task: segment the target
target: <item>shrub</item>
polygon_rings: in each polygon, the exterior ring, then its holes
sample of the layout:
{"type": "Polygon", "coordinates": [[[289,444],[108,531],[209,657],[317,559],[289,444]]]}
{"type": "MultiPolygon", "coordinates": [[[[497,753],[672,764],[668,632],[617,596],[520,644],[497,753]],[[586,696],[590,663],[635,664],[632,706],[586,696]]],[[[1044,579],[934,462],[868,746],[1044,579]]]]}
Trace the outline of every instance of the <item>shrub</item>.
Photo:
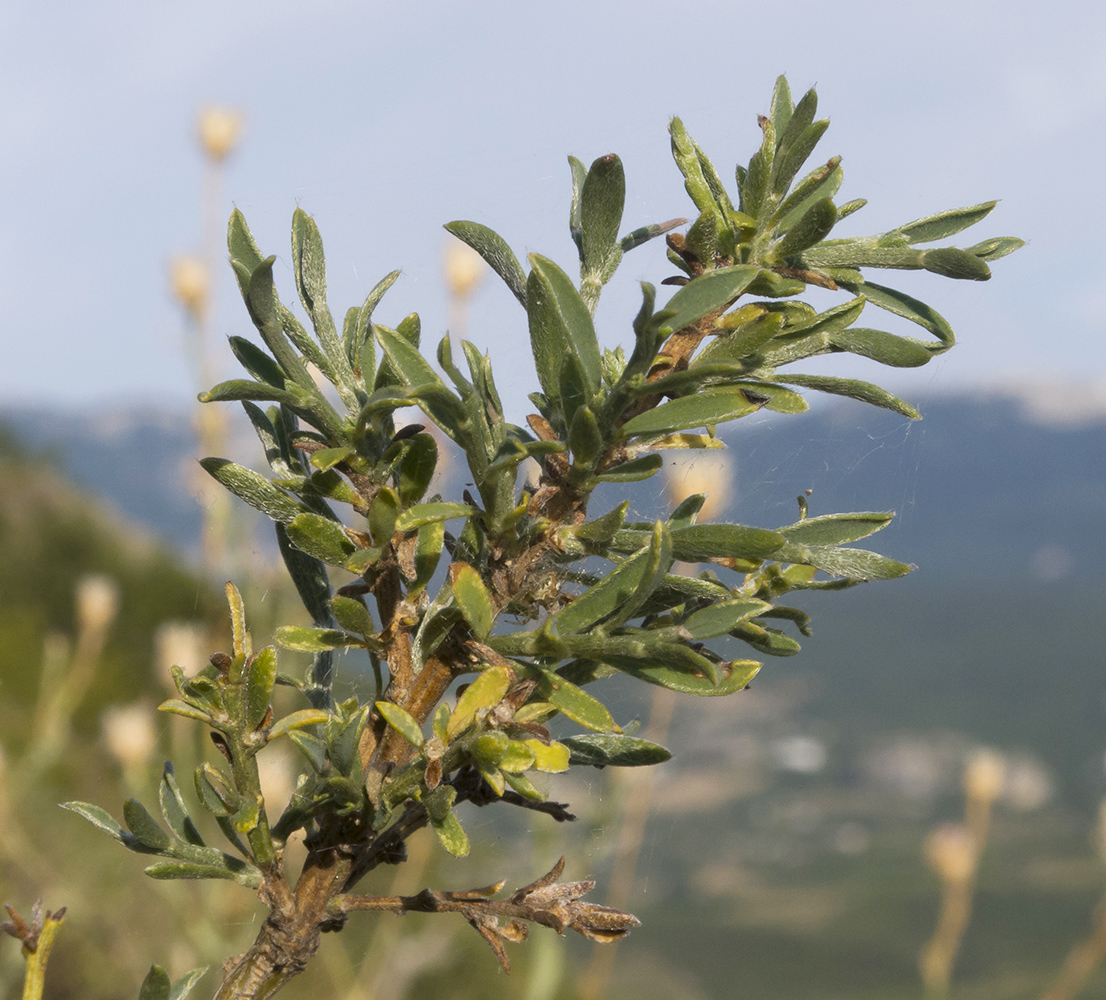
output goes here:
{"type": "MultiPolygon", "coordinates": [[[[459,912],[509,968],[504,941],[521,941],[533,922],[613,943],[638,922],[632,915],[585,901],[593,883],[561,881],[563,863],[504,897],[502,886],[388,897],[357,894],[356,884],[377,866],[403,862],[407,837],[427,825],[454,856],[469,850],[457,807],[466,802],[535,809],[566,821],[569,808],[548,799],[536,775],[589,766],[641,766],[666,761],[668,750],[623,731],[598,692],[617,673],[684,694],[715,697],[745,689],[762,664],[730,653],[734,640],[765,656],[794,654],[810,618],[784,601],[793,590],[833,590],[903,576],[910,566],[852,545],[888,525],[891,512],[806,516],[776,529],[697,521],[705,496],[692,496],[655,523],[631,520],[629,499],[596,514],[589,505],[598,486],[646,481],[661,469],[665,449],[719,449],[716,427],[765,409],[792,414],[808,408],[800,389],[844,395],[917,419],[915,408],[872,383],[792,371],[792,365],[820,354],[850,352],[893,367],[917,367],[954,345],[951,326],[927,304],[866,277],[870,269],[922,269],[951,278],[986,280],[991,262],[1022,246],[1014,237],[932,248],[988,216],[994,202],[940,213],[874,236],[830,238],[836,226],[866,203],[833,201],[843,180],[840,158],[833,157],[796,180],[825,130],[813,89],[795,104],[783,77],[776,83],[759,150],[736,173],[736,205],[709,159],[676,118],[670,125],[671,147],[696,212],[685,234],[682,218],[621,233],[626,180],[617,155],[586,165],[572,157],[571,233],[580,255],[579,281],[538,253],[523,267],[504,239],[478,222],[452,222],[446,230],[475,249],[504,281],[526,314],[539,387],[525,427],[512,423],[500,402],[489,358],[463,341],[464,371],[448,335],[437,345],[436,368],[420,348],[420,320],[414,313],[390,328],[373,319],[397,272],[389,274],[337,325],[327,304],[323,247],[315,221],[298,209],[292,220],[292,267],[310,333],[276,295],[272,257],[262,255],[239,211],[229,221],[231,265],[262,344],[232,336],[229,345],[251,378],[223,382],[200,399],[241,402],[264,447],[270,477],[217,457],[202,464],[224,487],[274,520],[280,551],[313,624],[279,628],[276,643],[313,655],[303,679],[280,673],[275,646],[253,649],[239,592],[228,583],[234,645],[193,676],[174,670],[179,696],[161,707],[206,726],[225,763],[195,769],[196,795],[230,843],[229,853],[206,844],[167,763],[159,794],[164,826],[132,798],[124,807],[125,828],[98,806],[68,805],[135,853],[158,856],[145,872],[155,878],[228,878],[256,892],[270,912],[250,950],[230,961],[217,997],[268,997],[307,966],[324,931],[339,930],[356,910],[459,912]],[[665,302],[645,283],[629,349],[601,350],[592,317],[624,255],[664,235],[676,290],[665,302]],[[271,816],[259,786],[256,756],[284,736],[303,752],[303,772],[287,809],[271,816]],[[396,411],[415,408],[463,454],[474,491],[450,499],[428,494],[440,461],[438,440],[422,422],[396,426],[396,411]],[[376,682],[372,698],[335,701],[335,650],[365,649],[376,682]],[[870,306],[920,327],[918,338],[857,325],[870,306]],[[277,720],[270,704],[275,683],[299,689],[303,707],[277,720]],[[306,837],[307,860],[298,876],[286,871],[283,845],[298,830],[306,837]],[[848,293],[846,301],[820,312],[799,298],[810,287],[848,293]],[[535,462],[540,472],[530,485],[520,471],[535,462]]],[[[143,997],[185,996],[195,974],[174,984],[155,966],[143,997]]]]}

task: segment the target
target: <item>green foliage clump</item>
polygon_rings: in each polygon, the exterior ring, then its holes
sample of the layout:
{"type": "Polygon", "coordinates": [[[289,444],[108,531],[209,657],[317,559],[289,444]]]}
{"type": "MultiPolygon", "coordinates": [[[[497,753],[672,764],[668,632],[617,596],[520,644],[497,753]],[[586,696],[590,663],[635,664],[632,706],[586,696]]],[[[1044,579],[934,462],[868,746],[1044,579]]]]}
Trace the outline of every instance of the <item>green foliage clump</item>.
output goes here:
{"type": "Polygon", "coordinates": [[[762,146],[737,173],[735,199],[678,118],[670,124],[672,150],[696,214],[684,235],[682,218],[622,233],[626,181],[618,156],[571,162],[571,232],[579,253],[579,280],[539,253],[524,268],[503,238],[480,223],[458,221],[445,228],[475,249],[502,278],[525,312],[539,385],[524,427],[505,414],[488,357],[466,340],[457,359],[448,334],[428,359],[415,313],[390,326],[374,321],[378,305],[399,272],[391,272],[337,322],[329,309],[322,242],[314,220],[298,209],[292,220],[292,269],[310,333],[275,292],[272,257],[261,253],[239,211],[229,221],[230,264],[262,344],[232,336],[230,346],[251,377],[214,386],[202,401],[241,401],[272,471],[268,477],[218,457],[202,464],[226,488],[273,520],[282,555],[313,624],[278,629],[278,644],[313,655],[302,680],[279,672],[275,647],[253,650],[238,592],[229,586],[235,644],[194,677],[175,672],[179,697],[161,707],[207,726],[226,764],[196,769],[195,790],[236,853],[209,848],[190,818],[170,768],[162,782],[161,807],[168,831],[133,799],[124,809],[125,829],[101,809],[77,802],[72,808],[133,850],[162,858],[146,869],[153,878],[227,878],[257,890],[271,912],[251,950],[229,963],[218,997],[269,996],[304,968],[324,931],[339,929],[354,910],[460,912],[509,966],[503,942],[522,940],[531,922],[614,942],[637,922],[631,915],[582,901],[590,882],[560,882],[563,865],[503,898],[502,883],[477,890],[385,897],[354,894],[355,883],[380,864],[402,862],[408,836],[427,825],[454,856],[469,851],[457,808],[464,802],[526,806],[568,820],[566,807],[549,801],[536,775],[579,767],[648,765],[668,759],[668,750],[624,732],[602,696],[603,679],[620,674],[682,693],[713,697],[740,692],[761,669],[760,656],[793,655],[809,617],[784,600],[793,591],[835,589],[903,576],[911,567],[853,544],[886,527],[892,513],[859,512],[807,517],[773,529],[697,520],[706,497],[694,495],[654,522],[631,521],[628,500],[600,513],[589,508],[597,487],[646,481],[661,469],[665,449],[718,449],[717,427],[765,409],[795,414],[808,408],[802,389],[848,396],[916,418],[915,408],[873,383],[794,371],[792,366],[817,355],[848,352],[894,367],[916,367],[953,346],[953,330],[928,304],[868,278],[869,269],[923,269],[945,277],[985,280],[991,263],[1022,245],[1011,237],[926,249],[984,219],[995,203],[940,213],[870,237],[831,237],[838,224],[864,206],[863,200],[835,203],[843,172],[837,156],[799,177],[828,123],[817,119],[813,89],[796,104],[781,77],[761,126],[762,146]],[[628,350],[601,350],[593,322],[598,299],[626,254],[664,234],[676,291],[664,303],[646,282],[628,350]],[[302,751],[303,772],[288,808],[270,818],[258,781],[256,755],[284,735],[302,751]],[[438,439],[423,422],[397,426],[396,412],[415,409],[463,454],[474,491],[447,500],[430,491],[440,461],[438,439]],[[346,648],[366,650],[377,681],[372,698],[335,702],[334,652],[346,648]],[[910,337],[856,324],[871,307],[915,324],[923,335],[910,337]],[[296,880],[284,870],[283,845],[299,830],[307,837],[308,861],[296,880]],[[269,706],[277,682],[300,689],[304,707],[278,720],[269,706]],[[820,312],[799,297],[810,287],[848,293],[844,302],[820,312]],[[532,461],[541,471],[531,486],[520,472],[532,461]]]}

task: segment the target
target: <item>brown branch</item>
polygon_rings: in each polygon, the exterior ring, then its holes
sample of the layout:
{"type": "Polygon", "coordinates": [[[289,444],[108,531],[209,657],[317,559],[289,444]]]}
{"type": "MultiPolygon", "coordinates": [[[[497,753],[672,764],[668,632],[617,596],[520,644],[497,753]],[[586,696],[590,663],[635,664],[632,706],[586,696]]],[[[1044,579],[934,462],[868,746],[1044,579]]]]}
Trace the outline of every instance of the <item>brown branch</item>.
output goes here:
{"type": "Polygon", "coordinates": [[[580,902],[580,898],[594,887],[594,881],[558,882],[565,863],[563,856],[548,873],[502,900],[490,898],[502,889],[504,882],[472,890],[438,892],[426,889],[412,896],[367,896],[344,894],[335,897],[330,907],[337,919],[354,910],[386,911],[401,914],[409,912],[459,912],[490,945],[505,972],[511,970],[503,944],[504,940],[520,942],[528,935],[528,923],[538,923],[552,928],[562,935],[568,928],[593,941],[607,943],[619,940],[640,923],[632,914],[591,903],[580,902]],[[508,918],[506,925],[500,925],[500,918],[508,918]]]}

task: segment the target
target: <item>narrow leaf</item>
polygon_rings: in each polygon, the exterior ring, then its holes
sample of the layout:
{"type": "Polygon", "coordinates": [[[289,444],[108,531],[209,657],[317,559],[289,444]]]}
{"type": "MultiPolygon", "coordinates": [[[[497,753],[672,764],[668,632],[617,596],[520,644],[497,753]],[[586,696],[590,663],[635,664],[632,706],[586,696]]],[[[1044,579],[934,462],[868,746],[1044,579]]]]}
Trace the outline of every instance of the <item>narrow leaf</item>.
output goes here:
{"type": "Polygon", "coordinates": [[[415,747],[421,748],[425,742],[418,721],[399,705],[384,701],[377,701],[374,706],[388,724],[406,740],[415,747]]]}
{"type": "Polygon", "coordinates": [[[574,353],[581,363],[591,392],[596,392],[601,384],[601,358],[591,315],[576,288],[566,274],[551,260],[532,253],[529,258],[532,268],[527,284],[528,315],[532,349],[540,382],[546,395],[552,398],[558,397],[561,366],[565,353],[574,353]]]}
{"type": "Polygon", "coordinates": [[[970,227],[989,215],[996,205],[996,200],[969,207],[949,210],[920,219],[900,227],[896,231],[906,237],[911,244],[930,242],[952,236],[970,227]]]}
{"type": "Polygon", "coordinates": [[[709,271],[680,288],[663,308],[672,314],[662,321],[662,330],[675,332],[683,329],[712,313],[722,310],[738,297],[756,278],[758,268],[748,265],[736,265],[709,271]]]}
{"type": "Polygon", "coordinates": [[[454,221],[443,226],[446,230],[476,251],[485,261],[505,282],[525,309],[527,306],[527,279],[519,262],[505,240],[491,229],[478,223],[463,221],[454,221]]]}
{"type": "Polygon", "coordinates": [[[571,765],[588,765],[597,767],[616,766],[633,767],[659,764],[671,759],[671,752],[664,747],[644,739],[622,735],[607,735],[589,734],[566,737],[560,741],[569,749],[571,765]]]}
{"type": "Polygon", "coordinates": [[[827,515],[805,519],[789,526],[778,529],[778,533],[784,536],[788,542],[810,545],[840,545],[860,540],[886,527],[894,517],[893,512],[861,512],[857,513],[827,515]]]}
{"type": "Polygon", "coordinates": [[[494,623],[495,612],[490,595],[479,573],[474,567],[462,562],[454,562],[449,569],[450,587],[457,605],[478,639],[483,640],[488,636],[494,623]]]}
{"type": "Polygon", "coordinates": [[[447,727],[447,739],[451,740],[469,727],[479,710],[490,708],[502,700],[511,682],[511,672],[506,666],[492,666],[483,670],[480,674],[464,691],[458,700],[447,727]]]}
{"type": "Polygon", "coordinates": [[[880,387],[863,381],[834,377],[784,374],[775,376],[779,381],[832,394],[845,396],[891,410],[911,419],[920,419],[920,415],[916,409],[880,387]]]}
{"type": "Polygon", "coordinates": [[[623,437],[647,434],[667,434],[677,431],[725,423],[756,411],[761,405],[751,400],[741,389],[715,388],[665,402],[632,418],[620,427],[623,437]]]}
{"type": "Polygon", "coordinates": [[[287,523],[308,510],[303,504],[276,487],[264,476],[222,458],[205,458],[200,460],[200,465],[228,490],[275,521],[287,523]]]}

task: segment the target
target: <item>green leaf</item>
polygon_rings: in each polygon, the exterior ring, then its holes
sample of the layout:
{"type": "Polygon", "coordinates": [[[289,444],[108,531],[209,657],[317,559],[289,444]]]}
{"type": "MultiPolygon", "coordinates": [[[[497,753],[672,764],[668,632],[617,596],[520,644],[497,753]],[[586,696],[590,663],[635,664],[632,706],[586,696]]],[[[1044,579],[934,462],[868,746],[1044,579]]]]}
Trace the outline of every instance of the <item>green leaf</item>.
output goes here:
{"type": "Polygon", "coordinates": [[[126,844],[126,837],[120,825],[107,811],[100,807],[89,803],[78,801],[64,802],[61,807],[80,816],[102,831],[121,843],[126,844]]]}
{"type": "Polygon", "coordinates": [[[580,725],[599,732],[608,732],[617,728],[609,711],[605,705],[581,688],[549,669],[539,667],[541,674],[537,689],[541,697],[553,705],[566,717],[580,725]]]}
{"type": "Polygon", "coordinates": [[[222,458],[205,458],[200,460],[200,465],[214,478],[228,490],[275,521],[287,523],[308,510],[303,504],[276,487],[264,476],[222,458]]]}
{"type": "Polygon", "coordinates": [[[852,580],[863,581],[895,579],[905,575],[911,571],[911,566],[866,550],[814,545],[809,546],[790,543],[774,555],[779,562],[790,562],[811,565],[825,572],[852,580]]]}
{"type": "Polygon", "coordinates": [[[622,437],[650,434],[668,434],[676,431],[719,424],[750,414],[760,408],[760,404],[753,402],[741,389],[725,388],[713,388],[691,395],[669,400],[632,418],[621,426],[622,437]]]}
{"type": "Polygon", "coordinates": [[[718,667],[721,677],[717,685],[706,674],[694,674],[659,663],[645,663],[626,660],[613,665],[623,672],[639,679],[677,692],[705,696],[721,696],[733,693],[744,688],[759,671],[761,664],[755,661],[739,660],[718,667]]]}
{"type": "Polygon", "coordinates": [[[624,253],[636,248],[653,239],[686,224],[688,220],[683,218],[675,218],[662,223],[652,224],[638,228],[621,238],[619,245],[624,253]]]}
{"type": "Polygon", "coordinates": [[[443,819],[430,822],[442,846],[451,854],[457,857],[464,857],[469,853],[470,847],[467,836],[455,814],[451,810],[443,819]]]}
{"type": "Polygon", "coordinates": [[[667,529],[658,521],[648,544],[620,564],[567,606],[552,616],[550,622],[562,637],[589,630],[610,617],[625,621],[624,612],[640,606],[648,595],[658,584],[671,563],[671,543],[667,529]]]}
{"type": "Polygon", "coordinates": [[[834,349],[846,351],[869,358],[882,364],[895,367],[917,367],[925,364],[940,350],[935,343],[931,346],[916,339],[901,337],[881,330],[851,327],[830,336],[830,342],[834,349]]]}
{"type": "Polygon", "coordinates": [[[801,650],[800,644],[796,641],[777,630],[766,628],[753,622],[744,622],[735,627],[731,634],[735,637],[747,642],[760,652],[769,655],[780,657],[795,655],[801,650]]]}
{"type": "Polygon", "coordinates": [[[692,639],[700,641],[721,636],[727,634],[740,623],[767,610],[772,606],[766,602],[752,598],[738,598],[731,600],[718,602],[693,613],[682,625],[692,639]]]}
{"type": "Polygon", "coordinates": [[[430,434],[420,433],[411,438],[407,449],[397,465],[397,487],[402,507],[407,507],[418,502],[424,496],[437,469],[438,463],[438,450],[436,442],[430,434]]]}
{"type": "Polygon", "coordinates": [[[947,350],[956,342],[952,328],[945,319],[927,304],[896,290],[866,280],[862,283],[844,281],[839,279],[838,284],[857,294],[862,294],[868,302],[921,326],[937,337],[947,350]]]}
{"type": "Polygon", "coordinates": [[[600,543],[609,541],[622,526],[629,508],[628,499],[606,514],[583,524],[566,530],[576,537],[586,541],[600,543]]]}
{"type": "Polygon", "coordinates": [[[276,722],[270,727],[269,734],[270,741],[287,733],[291,736],[306,735],[292,732],[306,726],[324,723],[329,719],[329,713],[321,709],[302,709],[289,714],[276,722]]]}
{"type": "Polygon", "coordinates": [[[159,800],[162,814],[174,835],[184,843],[202,847],[204,842],[193,822],[184,803],[174,775],[172,764],[166,760],[159,788],[159,800]]]}
{"type": "Polygon", "coordinates": [[[505,282],[525,309],[527,306],[527,280],[522,268],[506,241],[491,229],[478,223],[463,221],[454,221],[443,226],[446,230],[476,251],[485,261],[505,282]]]}
{"type": "Polygon", "coordinates": [[[211,723],[211,714],[187,702],[177,699],[169,699],[159,705],[157,710],[172,714],[176,714],[191,719],[207,723],[211,723]]]}
{"type": "Polygon", "coordinates": [[[305,756],[313,770],[317,773],[321,773],[326,770],[328,763],[327,747],[325,741],[314,735],[296,729],[288,731],[289,738],[305,756]]]}
{"type": "Polygon", "coordinates": [[[674,557],[679,560],[689,562],[700,562],[718,558],[752,559],[757,560],[772,556],[785,542],[783,536],[775,532],[738,525],[720,524],[697,524],[673,530],[671,534],[674,557]]]}
{"type": "MultiPolygon", "coordinates": [[[[529,749],[533,766],[536,770],[548,773],[561,773],[567,770],[570,764],[570,754],[568,749],[563,743],[555,741],[548,744],[536,739],[527,739],[522,745],[529,749]]],[[[519,766],[517,761],[512,762],[510,756],[506,755],[500,763],[500,768],[509,773],[522,771],[528,768],[519,766]]],[[[517,742],[513,741],[509,750],[519,746],[517,742]]]]}
{"type": "Polygon", "coordinates": [[[664,747],[647,740],[623,735],[580,735],[562,738],[561,742],[569,748],[571,765],[588,765],[601,768],[608,766],[647,766],[659,764],[671,759],[671,753],[664,747]]]}
{"type": "Polygon", "coordinates": [[[233,353],[239,361],[258,381],[267,383],[279,389],[286,388],[287,376],[271,356],[251,342],[241,337],[233,336],[227,339],[233,353]]]}
{"type": "Polygon", "coordinates": [[[455,737],[466,730],[475,718],[479,710],[490,708],[502,700],[511,683],[511,672],[507,667],[499,665],[485,668],[479,675],[464,691],[458,699],[456,707],[450,717],[447,729],[447,740],[451,741],[455,737]]]}
{"type": "Polygon", "coordinates": [[[343,446],[342,447],[326,448],[310,453],[310,464],[320,471],[328,471],[344,461],[351,456],[356,455],[356,451],[353,447],[343,446]]]}
{"type": "MultiPolygon", "coordinates": [[[[843,172],[840,167],[841,157],[833,157],[823,165],[819,166],[804,177],[793,189],[774,213],[772,217],[778,231],[785,232],[798,222],[814,203],[824,198],[833,198],[840,188],[843,178],[843,172]]],[[[838,222],[851,212],[847,211],[854,203],[838,208],[838,222]]],[[[856,205],[851,211],[862,206],[856,205]]]]}
{"type": "Polygon", "coordinates": [[[991,276],[990,269],[984,261],[969,252],[953,247],[929,250],[923,255],[922,266],[929,272],[955,279],[980,280],[988,280],[991,276]]]}
{"type": "Polygon", "coordinates": [[[202,403],[249,400],[258,401],[270,401],[293,406],[304,405],[309,402],[301,391],[295,391],[294,383],[290,383],[294,388],[279,388],[266,382],[259,382],[242,379],[237,379],[222,382],[197,397],[202,403]]]}
{"type": "Polygon", "coordinates": [[[434,370],[415,346],[399,332],[380,325],[374,325],[375,336],[403,382],[406,386],[419,387],[431,384],[445,386],[434,370]]]}
{"type": "Polygon", "coordinates": [[[363,645],[361,638],[333,629],[292,626],[283,626],[278,628],[274,636],[277,642],[285,648],[303,652],[317,652],[352,646],[363,645]]]}
{"type": "Polygon", "coordinates": [[[805,519],[794,524],[778,529],[778,533],[784,536],[788,542],[806,545],[838,545],[850,543],[869,536],[887,526],[894,517],[894,512],[859,512],[855,513],[827,515],[805,519]]]}
{"type": "Polygon", "coordinates": [[[556,743],[546,745],[537,740],[530,739],[523,741],[511,740],[498,763],[499,770],[508,773],[521,773],[534,767],[541,771],[558,772],[567,769],[567,752],[563,752],[563,767],[562,763],[562,751],[557,749],[561,745],[556,743]]]}
{"type": "Polygon", "coordinates": [[[286,526],[287,537],[294,546],[307,554],[332,565],[343,566],[356,549],[355,545],[348,537],[338,523],[321,515],[313,513],[301,513],[294,518],[286,526]]]}
{"type": "Polygon", "coordinates": [[[911,419],[920,419],[921,416],[916,409],[878,386],[863,381],[836,377],[785,374],[775,376],[779,381],[832,394],[850,397],[877,406],[891,410],[911,419]]]}
{"type": "Polygon", "coordinates": [[[663,320],[661,326],[662,331],[676,332],[691,325],[709,314],[722,310],[748,288],[757,275],[757,268],[749,265],[735,265],[706,272],[682,287],[673,295],[664,308],[672,314],[663,320]]]}
{"type": "Polygon", "coordinates": [[[603,435],[595,415],[590,406],[582,405],[577,408],[572,418],[568,438],[568,443],[572,453],[574,465],[587,469],[594,468],[602,453],[604,444],[603,435]]]}
{"type": "Polygon", "coordinates": [[[202,805],[216,817],[225,818],[236,812],[241,803],[239,794],[220,771],[205,761],[195,770],[194,775],[196,791],[202,805]]]}
{"type": "Polygon", "coordinates": [[[383,486],[379,490],[370,507],[368,518],[369,529],[373,542],[378,546],[384,546],[390,541],[395,530],[400,509],[400,501],[398,493],[392,488],[388,486],[383,486]]]}
{"type": "Polygon", "coordinates": [[[621,256],[618,237],[625,201],[625,177],[621,160],[614,153],[595,159],[589,169],[580,194],[581,256],[584,271],[607,276],[611,261],[621,256]]]}
{"type": "Polygon", "coordinates": [[[125,801],[123,811],[125,823],[133,835],[143,846],[159,852],[167,850],[171,844],[170,837],[136,799],[129,798],[125,801]]]}
{"type": "Polygon", "coordinates": [[[196,984],[207,971],[207,967],[203,967],[192,970],[176,980],[172,983],[169,996],[169,1000],[184,1000],[188,995],[196,984]]]}
{"type": "Polygon", "coordinates": [[[449,569],[450,586],[457,606],[472,629],[476,637],[481,640],[486,639],[494,623],[495,612],[490,595],[478,571],[472,566],[462,562],[454,562],[449,569]]]}
{"type": "Polygon", "coordinates": [[[597,482],[623,483],[643,481],[651,477],[663,467],[663,458],[658,454],[647,454],[621,464],[593,476],[597,482]]]}
{"type": "Polygon", "coordinates": [[[563,358],[568,353],[575,354],[581,364],[588,382],[589,393],[594,394],[601,384],[601,361],[598,343],[588,308],[568,276],[550,260],[532,253],[529,257],[532,270],[527,282],[528,315],[532,349],[542,390],[549,398],[558,399],[563,358]]]}
{"type": "Polygon", "coordinates": [[[1019,238],[1005,237],[987,239],[964,250],[968,253],[973,254],[982,260],[990,262],[1001,258],[1019,249],[1025,245],[1025,241],[1019,238]]]}
{"type": "Polygon", "coordinates": [[[361,600],[355,598],[339,596],[332,599],[331,606],[335,618],[340,626],[348,631],[357,633],[366,638],[374,637],[376,633],[376,628],[370,612],[361,600]]]}
{"type": "MultiPolygon", "coordinates": [[[[243,214],[237,208],[232,211],[228,225],[227,244],[230,259],[242,265],[247,276],[252,275],[253,271],[262,263],[263,257],[250,231],[243,214]]],[[[248,285],[248,276],[245,284],[240,276],[239,283],[241,293],[245,296],[248,285]]]]}
{"type": "Polygon", "coordinates": [[[903,234],[911,244],[924,243],[952,236],[970,227],[989,215],[996,205],[996,200],[968,207],[949,210],[920,219],[900,227],[894,231],[903,234]]]}
{"type": "Polygon", "coordinates": [[[267,646],[254,655],[246,679],[246,711],[245,722],[250,731],[256,730],[264,721],[269,712],[271,694],[276,678],[277,656],[274,646],[267,646]]]}
{"type": "Polygon", "coordinates": [[[374,706],[388,724],[406,740],[415,747],[421,748],[425,742],[418,721],[399,705],[384,701],[377,701],[374,706]]]}
{"type": "Polygon", "coordinates": [[[170,981],[167,973],[161,966],[153,965],[144,979],[140,989],[139,1000],[170,1000],[170,981]]]}
{"type": "Polygon", "coordinates": [[[230,880],[254,887],[259,886],[262,880],[260,871],[252,865],[243,865],[243,870],[239,871],[227,866],[203,864],[198,862],[172,861],[152,864],[144,869],[146,875],[159,880],[182,879],[217,879],[230,880]]]}
{"type": "Polygon", "coordinates": [[[784,259],[803,251],[824,239],[830,233],[837,221],[837,209],[830,198],[824,198],[811,205],[800,219],[796,221],[783,238],[774,245],[773,250],[778,259],[784,259]]]}
{"type": "Polygon", "coordinates": [[[433,502],[409,507],[396,518],[395,531],[405,533],[425,525],[457,518],[468,517],[478,513],[477,509],[467,504],[440,502],[433,502]]]}
{"type": "Polygon", "coordinates": [[[415,558],[415,577],[408,590],[409,595],[424,589],[430,582],[437,567],[443,550],[445,531],[443,522],[435,521],[418,527],[415,558]]]}

